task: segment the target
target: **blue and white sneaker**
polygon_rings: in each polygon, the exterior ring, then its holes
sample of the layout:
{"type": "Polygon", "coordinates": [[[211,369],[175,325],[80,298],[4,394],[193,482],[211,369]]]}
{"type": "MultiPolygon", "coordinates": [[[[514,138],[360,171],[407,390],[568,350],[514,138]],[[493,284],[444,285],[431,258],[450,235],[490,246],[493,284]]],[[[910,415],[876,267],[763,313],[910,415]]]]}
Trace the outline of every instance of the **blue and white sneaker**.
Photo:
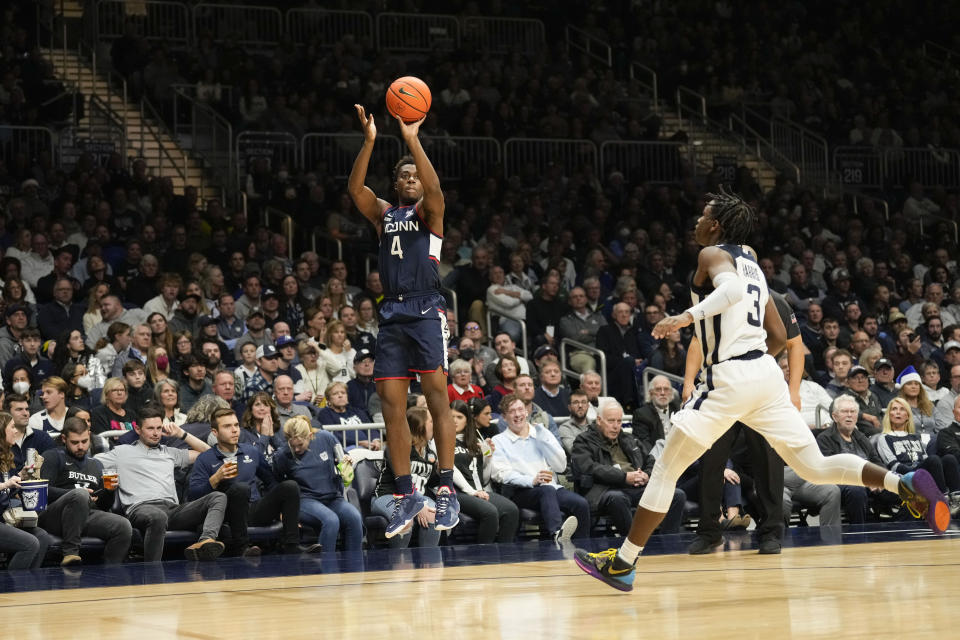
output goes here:
{"type": "Polygon", "coordinates": [[[386,538],[391,538],[399,534],[403,534],[410,528],[410,524],[417,515],[423,508],[425,504],[425,498],[415,490],[409,494],[403,495],[394,495],[394,509],[389,523],[384,534],[386,538]]]}
{"type": "Polygon", "coordinates": [[[437,490],[435,501],[436,506],[435,529],[439,531],[448,530],[454,528],[459,522],[459,512],[460,508],[458,499],[455,492],[449,487],[443,486],[437,490]]]}

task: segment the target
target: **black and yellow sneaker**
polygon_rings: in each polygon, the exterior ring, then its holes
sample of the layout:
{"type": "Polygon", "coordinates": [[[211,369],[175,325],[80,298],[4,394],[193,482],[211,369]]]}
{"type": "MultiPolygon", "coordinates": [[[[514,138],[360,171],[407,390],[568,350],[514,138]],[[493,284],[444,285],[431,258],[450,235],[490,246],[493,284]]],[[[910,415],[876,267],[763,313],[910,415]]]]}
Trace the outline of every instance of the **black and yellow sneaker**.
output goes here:
{"type": "Polygon", "coordinates": [[[576,550],[574,556],[575,562],[583,571],[613,587],[621,591],[631,591],[633,587],[634,575],[635,575],[634,566],[627,563],[618,557],[616,547],[597,553],[589,553],[581,549],[576,550]]]}
{"type": "Polygon", "coordinates": [[[933,531],[941,536],[949,528],[951,514],[944,495],[939,489],[930,473],[923,469],[919,469],[901,476],[898,493],[904,504],[913,516],[917,518],[925,518],[933,531]]]}

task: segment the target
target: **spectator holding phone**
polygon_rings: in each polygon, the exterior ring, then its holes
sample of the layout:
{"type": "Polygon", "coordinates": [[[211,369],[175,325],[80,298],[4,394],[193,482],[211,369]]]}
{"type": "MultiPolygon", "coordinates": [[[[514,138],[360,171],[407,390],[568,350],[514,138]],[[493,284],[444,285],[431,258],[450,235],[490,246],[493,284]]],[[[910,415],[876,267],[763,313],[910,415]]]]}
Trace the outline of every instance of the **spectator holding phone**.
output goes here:
{"type": "Polygon", "coordinates": [[[921,344],[921,337],[914,331],[908,327],[904,327],[898,331],[896,353],[892,354],[890,358],[897,372],[901,372],[908,367],[912,367],[918,370],[922,363],[923,358],[920,352],[921,344]]]}

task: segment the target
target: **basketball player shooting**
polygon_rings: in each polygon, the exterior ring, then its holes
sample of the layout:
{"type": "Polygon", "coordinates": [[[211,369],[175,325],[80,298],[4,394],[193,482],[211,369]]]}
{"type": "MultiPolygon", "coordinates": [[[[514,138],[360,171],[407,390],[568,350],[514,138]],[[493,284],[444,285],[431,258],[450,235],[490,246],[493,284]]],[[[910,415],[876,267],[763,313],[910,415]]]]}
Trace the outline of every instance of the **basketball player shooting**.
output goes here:
{"type": "Polygon", "coordinates": [[[788,388],[774,358],[767,354],[781,351],[787,336],[752,249],[741,245],[751,234],[756,214],[744,200],[720,189],[721,194],[712,195],[696,225],[695,238],[702,247],[691,287],[693,306],[683,313],[663,319],[653,328],[653,336],[659,340],[673,331],[693,324],[703,355],[699,387],[672,419],[674,427],[667,436],[664,450],[655,465],[623,546],[596,554],[577,549],[574,560],[583,571],[622,591],[632,591],[635,564],[649,537],[667,513],[678,477],[738,420],[760,433],[799,476],[814,484],[859,485],[886,489],[899,495],[913,515],[926,518],[934,532],[943,534],[951,518],[944,497],[927,471],[921,469],[902,476],[849,453],[824,457],[797,409],[791,403],[788,388]]]}
{"type": "Polygon", "coordinates": [[[377,133],[373,115],[367,115],[363,106],[354,105],[364,133],[364,141],[349,177],[348,189],[357,208],[375,227],[380,238],[379,269],[385,292],[380,308],[380,328],[377,338],[374,376],[386,426],[388,453],[398,489],[390,522],[386,530],[388,538],[405,532],[426,503],[421,493],[413,489],[410,471],[411,436],[406,417],[409,382],[418,375],[433,421],[440,473],[440,486],[436,493],[435,529],[450,530],[459,522],[459,506],[453,483],[455,433],[447,393],[447,343],[450,336],[445,313],[445,300],[441,294],[438,268],[443,229],[444,199],[438,176],[417,136],[423,119],[408,124],[397,118],[403,138],[412,155],[402,157],[395,166],[393,178],[398,204],[394,206],[378,197],[364,184],[377,133]]]}

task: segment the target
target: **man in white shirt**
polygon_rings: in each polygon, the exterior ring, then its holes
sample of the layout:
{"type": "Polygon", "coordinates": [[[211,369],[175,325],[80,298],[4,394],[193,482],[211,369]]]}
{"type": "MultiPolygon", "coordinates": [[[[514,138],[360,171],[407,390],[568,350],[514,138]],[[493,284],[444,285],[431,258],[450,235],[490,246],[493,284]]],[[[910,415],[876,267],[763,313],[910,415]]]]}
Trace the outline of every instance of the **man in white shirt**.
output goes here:
{"type": "Polygon", "coordinates": [[[49,246],[47,238],[43,233],[35,233],[32,238],[32,250],[25,257],[21,266],[21,273],[22,277],[29,285],[33,289],[35,289],[40,278],[44,277],[53,271],[54,267],[54,259],[53,255],[49,250],[49,246]]]}
{"type": "Polygon", "coordinates": [[[110,325],[116,322],[122,322],[132,327],[145,323],[146,315],[142,309],[124,309],[119,298],[114,295],[108,295],[101,298],[100,306],[102,320],[91,329],[87,336],[85,343],[90,349],[94,349],[100,338],[107,336],[110,325]]]}
{"type": "Polygon", "coordinates": [[[589,537],[591,522],[589,506],[583,497],[562,487],[557,481],[556,474],[564,471],[568,462],[560,442],[542,425],[532,425],[527,418],[527,410],[523,400],[511,393],[502,400],[501,410],[509,428],[493,438],[494,448],[492,478],[503,485],[503,493],[520,507],[539,510],[543,523],[542,528],[558,541],[571,537],[589,537]]]}

